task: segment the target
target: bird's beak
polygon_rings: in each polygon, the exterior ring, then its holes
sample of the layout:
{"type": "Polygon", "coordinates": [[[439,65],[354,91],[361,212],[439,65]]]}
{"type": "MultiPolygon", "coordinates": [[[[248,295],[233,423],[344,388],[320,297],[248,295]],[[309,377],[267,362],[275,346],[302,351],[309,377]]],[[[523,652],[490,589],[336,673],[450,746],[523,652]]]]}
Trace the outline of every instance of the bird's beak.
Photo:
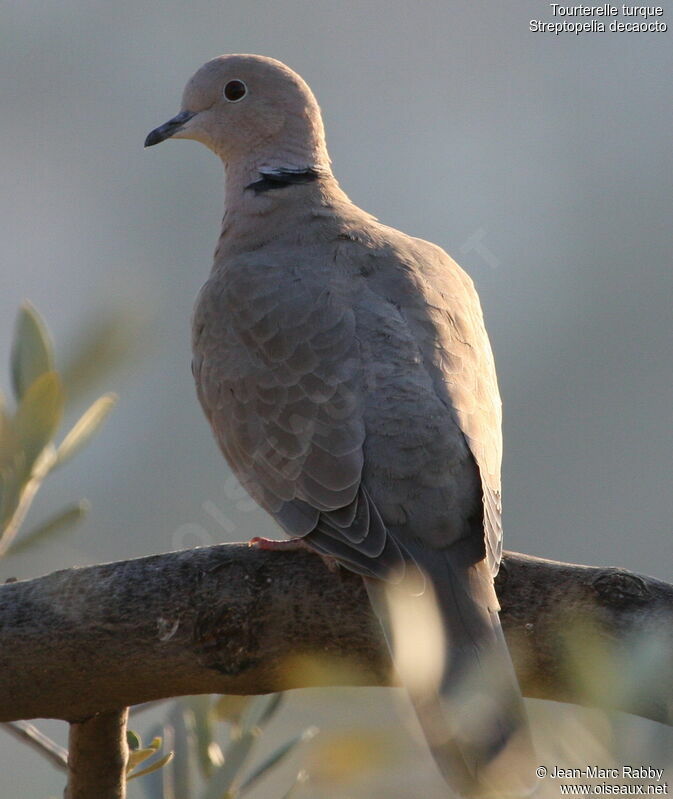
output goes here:
{"type": "Polygon", "coordinates": [[[186,123],[196,115],[196,112],[186,110],[181,112],[169,120],[149,133],[144,143],[145,147],[153,146],[173,136],[184,127],[186,123]]]}

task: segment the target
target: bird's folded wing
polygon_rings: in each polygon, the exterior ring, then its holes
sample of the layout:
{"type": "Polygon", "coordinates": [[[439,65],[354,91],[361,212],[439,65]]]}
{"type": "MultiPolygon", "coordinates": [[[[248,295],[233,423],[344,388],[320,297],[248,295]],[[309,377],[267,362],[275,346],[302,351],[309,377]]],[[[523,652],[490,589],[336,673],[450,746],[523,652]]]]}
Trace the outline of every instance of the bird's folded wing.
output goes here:
{"type": "Polygon", "coordinates": [[[386,291],[396,302],[413,333],[427,371],[431,375],[436,392],[452,410],[480,472],[483,497],[484,527],[487,563],[492,574],[497,573],[502,553],[501,491],[502,425],[501,404],[492,350],[485,328],[480,303],[471,280],[455,262],[439,247],[418,239],[411,239],[393,230],[390,235],[393,241],[399,242],[405,263],[412,265],[404,279],[395,285],[388,283],[378,290],[386,291]]]}
{"type": "Polygon", "coordinates": [[[337,284],[303,273],[288,293],[287,264],[283,269],[256,264],[254,270],[232,270],[215,290],[206,283],[195,316],[194,370],[199,396],[226,458],[249,493],[274,516],[289,535],[305,536],[317,550],[336,557],[359,573],[382,577],[401,564],[401,554],[362,484],[364,438],[362,369],[352,309],[341,299],[337,284]]]}

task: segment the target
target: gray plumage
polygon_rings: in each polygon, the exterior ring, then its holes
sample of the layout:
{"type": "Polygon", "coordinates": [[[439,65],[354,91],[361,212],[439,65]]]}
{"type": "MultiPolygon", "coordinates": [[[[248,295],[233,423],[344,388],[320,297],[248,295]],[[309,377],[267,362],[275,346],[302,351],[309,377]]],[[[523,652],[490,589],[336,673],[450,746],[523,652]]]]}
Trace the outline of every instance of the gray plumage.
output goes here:
{"type": "Polygon", "coordinates": [[[200,139],[225,162],[227,207],[210,277],[199,295],[194,316],[193,369],[199,399],[225,457],[246,489],[286,532],[363,576],[388,636],[385,583],[398,583],[405,572],[419,570],[434,588],[447,640],[446,666],[435,698],[414,702],[440,768],[452,785],[465,794],[526,793],[532,759],[523,705],[498,620],[493,580],[501,557],[502,537],[500,496],[501,408],[492,354],[473,282],[441,248],[383,225],[349,201],[331,174],[318,106],[306,84],[282,63],[256,56],[223,56],[204,65],[186,87],[181,115],[150,134],[149,145],[168,137],[200,139]],[[476,685],[489,699],[490,722],[470,733],[470,709],[459,698],[460,687],[476,685]],[[226,85],[233,79],[244,84],[245,96],[228,102],[226,85]]]}

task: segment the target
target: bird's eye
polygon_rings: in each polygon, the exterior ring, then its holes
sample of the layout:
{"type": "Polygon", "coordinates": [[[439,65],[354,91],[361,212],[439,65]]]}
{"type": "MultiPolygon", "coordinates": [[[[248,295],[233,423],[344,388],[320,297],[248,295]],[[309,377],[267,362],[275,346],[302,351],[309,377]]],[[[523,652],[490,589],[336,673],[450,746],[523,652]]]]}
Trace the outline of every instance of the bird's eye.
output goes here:
{"type": "Polygon", "coordinates": [[[245,83],[240,80],[235,79],[228,82],[225,86],[223,92],[225,99],[231,102],[238,102],[246,96],[247,90],[245,83]]]}

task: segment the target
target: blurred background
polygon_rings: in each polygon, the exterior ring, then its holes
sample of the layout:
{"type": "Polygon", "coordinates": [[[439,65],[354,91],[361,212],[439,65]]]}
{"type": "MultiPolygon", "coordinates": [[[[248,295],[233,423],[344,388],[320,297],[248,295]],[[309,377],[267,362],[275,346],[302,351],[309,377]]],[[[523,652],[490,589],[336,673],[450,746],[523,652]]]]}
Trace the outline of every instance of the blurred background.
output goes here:
{"type": "MultiPolygon", "coordinates": [[[[93,505],[87,520],[68,535],[0,563],[0,579],[28,577],[58,569],[276,532],[266,516],[240,502],[195,398],[190,371],[190,316],[194,297],[208,273],[223,209],[222,169],[215,156],[194,142],[171,142],[144,152],[144,135],[177,112],[184,83],[203,62],[223,52],[255,52],[282,59],[307,79],[322,106],[335,173],[351,198],[386,223],[440,244],[460,262],[477,284],[496,356],[505,410],[504,496],[506,548],[536,555],[594,565],[617,565],[666,580],[673,579],[671,462],[673,386],[671,224],[673,97],[673,33],[530,33],[530,19],[553,20],[547,2],[470,0],[301,2],[136,0],[104,2],[3,0],[0,78],[3,107],[0,306],[0,359],[7,364],[16,310],[25,297],[37,306],[54,334],[58,363],[73,379],[67,418],[71,422],[101,391],[116,390],[120,401],[99,436],[73,463],[46,482],[30,514],[34,523],[71,500],[86,496],[93,505]],[[77,354],[95,341],[96,363],[83,371],[77,354]]],[[[366,797],[441,796],[441,783],[391,690],[344,690],[295,692],[275,721],[280,737],[309,723],[322,729],[300,760],[325,763],[342,739],[375,757],[346,757],[328,789],[306,786],[301,796],[366,797]],[[384,755],[370,742],[385,734],[384,755]]],[[[652,723],[531,701],[541,748],[555,762],[631,762],[665,767],[673,750],[671,730],[652,723]]],[[[37,797],[61,795],[63,777],[0,730],[0,795],[37,797]]],[[[261,783],[255,797],[281,797],[282,784],[261,783]]],[[[63,743],[66,725],[47,721],[42,728],[63,743]]],[[[666,0],[664,21],[673,26],[673,6],[666,0]]]]}

